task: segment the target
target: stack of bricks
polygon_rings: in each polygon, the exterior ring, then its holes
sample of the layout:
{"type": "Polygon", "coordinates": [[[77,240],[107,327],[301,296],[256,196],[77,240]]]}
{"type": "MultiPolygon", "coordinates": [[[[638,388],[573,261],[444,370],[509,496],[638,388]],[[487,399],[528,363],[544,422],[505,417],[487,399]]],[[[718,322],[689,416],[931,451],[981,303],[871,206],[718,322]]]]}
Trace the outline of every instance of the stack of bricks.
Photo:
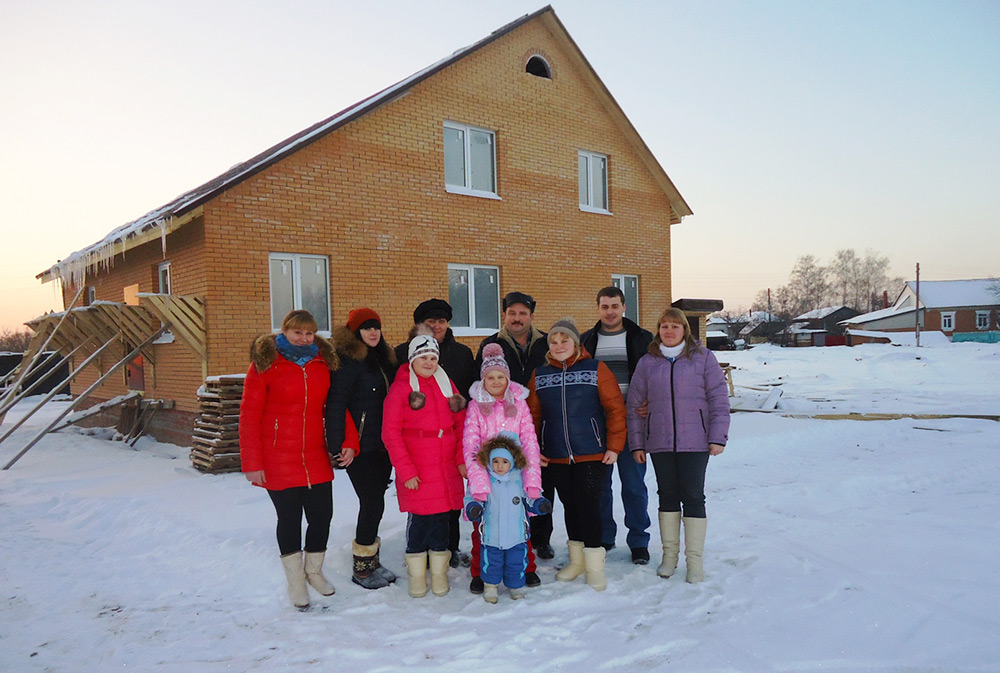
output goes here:
{"type": "Polygon", "coordinates": [[[192,440],[193,447],[190,456],[193,466],[200,471],[211,473],[232,472],[239,471],[241,467],[239,449],[239,415],[244,379],[244,375],[221,375],[207,378],[204,387],[198,394],[200,413],[196,419],[192,440]]]}

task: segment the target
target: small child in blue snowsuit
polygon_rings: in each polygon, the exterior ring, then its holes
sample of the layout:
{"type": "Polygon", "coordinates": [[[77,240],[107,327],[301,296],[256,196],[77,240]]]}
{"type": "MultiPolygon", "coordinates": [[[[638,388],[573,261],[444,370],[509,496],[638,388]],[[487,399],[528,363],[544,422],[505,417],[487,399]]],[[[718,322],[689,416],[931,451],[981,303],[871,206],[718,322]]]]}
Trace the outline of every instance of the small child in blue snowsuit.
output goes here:
{"type": "Polygon", "coordinates": [[[483,600],[496,604],[501,581],[508,589],[513,600],[525,597],[525,572],[527,565],[527,541],[530,537],[528,514],[551,514],[551,502],[543,497],[533,500],[527,499],[522,482],[521,470],[528,465],[517,436],[511,432],[502,432],[483,444],[475,459],[488,470],[490,477],[490,493],[485,503],[466,496],[466,514],[471,521],[481,520],[480,529],[482,542],[481,575],[484,585],[483,600]]]}

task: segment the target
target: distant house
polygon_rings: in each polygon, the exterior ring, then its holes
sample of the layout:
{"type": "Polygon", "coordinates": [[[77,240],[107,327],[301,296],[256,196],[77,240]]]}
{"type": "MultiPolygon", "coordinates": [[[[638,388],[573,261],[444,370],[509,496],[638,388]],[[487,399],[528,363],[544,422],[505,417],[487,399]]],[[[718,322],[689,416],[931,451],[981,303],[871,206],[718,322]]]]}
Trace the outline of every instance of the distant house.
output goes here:
{"type": "Polygon", "coordinates": [[[918,319],[921,331],[940,331],[954,342],[971,341],[1000,343],[1000,295],[995,288],[1000,288],[1000,278],[944,281],[920,281],[918,298],[916,281],[907,282],[892,305],[885,309],[855,316],[841,321],[849,336],[849,343],[860,343],[866,341],[865,332],[914,332],[918,319]]]}
{"type": "Polygon", "coordinates": [[[792,319],[791,324],[783,330],[788,337],[787,341],[788,345],[801,346],[824,346],[845,345],[846,341],[843,325],[839,324],[843,320],[848,319],[859,314],[858,310],[843,305],[816,309],[802,314],[792,319]]]}
{"type": "MultiPolygon", "coordinates": [[[[671,302],[670,227],[693,212],[549,6],[498,29],[485,38],[306,129],[113,232],[100,242],[67,256],[37,276],[43,281],[60,281],[66,306],[80,293],[93,314],[87,326],[99,331],[73,330],[76,319],[65,321],[64,353],[86,338],[74,361],[108,339],[121,338],[120,348],[102,353],[98,370],[125,358],[131,346],[140,345],[144,356],[125,378],[116,375],[96,389],[94,398],[109,399],[130,387],[170,403],[149,426],[157,437],[183,443],[199,410],[195,392],[208,377],[246,372],[251,338],[278,329],[287,310],[306,307],[316,315],[322,331],[344,322],[350,309],[369,305],[382,315],[387,339],[396,344],[407,338],[415,305],[431,297],[448,298],[455,311],[452,326],[456,337],[473,346],[500,327],[500,296],[513,289],[531,293],[537,301],[536,322],[544,329],[561,316],[574,315],[582,328],[594,320],[593,297],[599,288],[615,283],[624,289],[637,322],[648,327],[671,302]],[[171,333],[148,345],[162,323],[171,333]]],[[[53,330],[53,316],[32,321],[36,331],[53,330]]],[[[74,390],[98,379],[96,372],[73,380],[74,390]]]]}
{"type": "Polygon", "coordinates": [[[787,326],[788,322],[778,319],[765,311],[756,311],[751,313],[749,320],[738,333],[740,338],[751,344],[770,343],[785,343],[785,337],[782,333],[787,326]]]}

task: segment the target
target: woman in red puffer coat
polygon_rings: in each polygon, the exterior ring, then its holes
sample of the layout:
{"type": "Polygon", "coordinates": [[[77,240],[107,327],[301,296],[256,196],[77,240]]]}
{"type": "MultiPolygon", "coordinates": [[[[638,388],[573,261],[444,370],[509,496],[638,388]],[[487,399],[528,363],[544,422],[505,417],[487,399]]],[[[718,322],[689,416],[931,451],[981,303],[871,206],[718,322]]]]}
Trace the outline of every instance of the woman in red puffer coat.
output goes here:
{"type": "Polygon", "coordinates": [[[296,309],[285,317],[280,334],[257,337],[251,348],[252,362],[245,380],[240,412],[239,434],[242,471],[250,482],[267,490],[277,513],[277,540],[292,602],[298,608],[309,606],[307,582],[323,595],[333,595],[334,587],[323,577],[322,570],[332,517],[332,488],[333,472],[326,446],[323,419],[331,372],[338,368],[338,359],[330,343],[315,334],[317,323],[309,312],[296,309]],[[303,513],[307,521],[303,559],[301,524],[303,513]]]}

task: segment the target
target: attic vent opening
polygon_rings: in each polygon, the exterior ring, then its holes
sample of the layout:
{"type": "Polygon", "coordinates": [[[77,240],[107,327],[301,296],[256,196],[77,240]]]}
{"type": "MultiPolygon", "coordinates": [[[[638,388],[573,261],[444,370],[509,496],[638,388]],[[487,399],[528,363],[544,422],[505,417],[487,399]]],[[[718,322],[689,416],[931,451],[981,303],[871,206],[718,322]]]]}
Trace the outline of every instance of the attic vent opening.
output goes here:
{"type": "Polygon", "coordinates": [[[551,70],[549,65],[542,56],[535,55],[529,59],[525,67],[525,71],[529,74],[547,79],[551,79],[551,70]]]}

